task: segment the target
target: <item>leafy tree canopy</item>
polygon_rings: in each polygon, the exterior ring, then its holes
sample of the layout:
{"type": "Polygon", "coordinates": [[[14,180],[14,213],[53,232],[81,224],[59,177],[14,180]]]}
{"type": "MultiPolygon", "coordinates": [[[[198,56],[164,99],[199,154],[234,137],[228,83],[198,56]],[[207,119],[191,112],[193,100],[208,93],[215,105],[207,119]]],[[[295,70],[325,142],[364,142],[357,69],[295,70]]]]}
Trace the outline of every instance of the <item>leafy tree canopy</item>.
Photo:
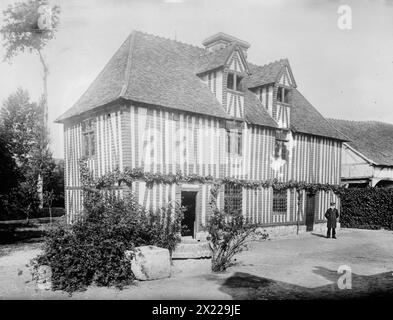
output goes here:
{"type": "MultiPolygon", "coordinates": [[[[12,155],[9,150],[9,146],[4,136],[0,132],[0,182],[1,180],[0,187],[0,196],[8,193],[12,188],[16,186],[19,175],[18,169],[12,155]]],[[[1,204],[0,207],[1,209],[1,204]]]]}
{"type": "Polygon", "coordinates": [[[43,117],[43,108],[42,103],[38,104],[30,101],[28,91],[18,88],[16,92],[10,95],[3,103],[0,113],[0,131],[8,143],[10,152],[11,152],[17,164],[23,171],[43,168],[47,159],[51,157],[48,147],[49,142],[46,131],[44,130],[43,117]]]}
{"type": "MultiPolygon", "coordinates": [[[[56,178],[52,176],[56,165],[53,160],[51,153],[48,147],[49,143],[47,132],[44,127],[43,110],[43,103],[39,103],[31,102],[28,92],[20,88],[4,101],[0,113],[0,135],[4,142],[4,149],[7,151],[17,167],[19,175],[17,181],[17,186],[13,188],[1,199],[2,205],[6,208],[7,216],[18,215],[24,215],[28,217],[32,211],[36,211],[38,207],[37,183],[39,175],[43,175],[46,187],[57,186],[56,181],[51,181],[56,178]]],[[[61,178],[58,183],[64,183],[61,178]]],[[[56,189],[60,190],[60,186],[56,189]]]]}

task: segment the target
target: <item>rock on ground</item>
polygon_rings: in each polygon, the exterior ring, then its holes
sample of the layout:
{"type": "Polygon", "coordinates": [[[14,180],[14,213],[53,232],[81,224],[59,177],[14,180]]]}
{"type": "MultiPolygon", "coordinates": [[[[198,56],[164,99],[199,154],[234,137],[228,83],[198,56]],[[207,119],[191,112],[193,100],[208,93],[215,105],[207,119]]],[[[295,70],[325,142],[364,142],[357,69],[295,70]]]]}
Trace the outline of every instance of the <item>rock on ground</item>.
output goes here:
{"type": "Polygon", "coordinates": [[[140,246],[131,251],[126,251],[125,253],[127,257],[131,262],[131,269],[136,279],[141,280],[152,280],[165,278],[170,277],[171,273],[171,267],[169,250],[167,249],[154,246],[140,246]]]}
{"type": "Polygon", "coordinates": [[[51,290],[52,287],[51,282],[51,275],[52,275],[50,267],[46,265],[42,265],[41,267],[40,265],[37,271],[37,285],[39,289],[44,290],[51,290]]]}

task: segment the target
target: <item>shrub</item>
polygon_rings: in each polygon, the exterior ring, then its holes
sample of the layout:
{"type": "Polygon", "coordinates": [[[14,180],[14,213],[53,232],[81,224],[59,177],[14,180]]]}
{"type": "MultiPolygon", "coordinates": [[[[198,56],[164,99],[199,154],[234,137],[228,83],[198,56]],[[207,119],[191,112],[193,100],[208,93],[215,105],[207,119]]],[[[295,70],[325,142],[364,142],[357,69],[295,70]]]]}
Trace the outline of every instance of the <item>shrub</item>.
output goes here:
{"type": "Polygon", "coordinates": [[[49,265],[52,270],[52,290],[64,290],[71,293],[77,290],[82,290],[92,283],[102,286],[114,285],[120,288],[129,283],[134,279],[129,262],[125,256],[124,252],[140,245],[155,245],[173,250],[175,246],[180,240],[180,223],[182,216],[182,209],[178,206],[169,205],[155,213],[148,212],[137,203],[132,195],[128,195],[123,199],[119,199],[113,196],[106,196],[96,193],[87,197],[85,201],[85,213],[72,225],[59,225],[48,232],[44,247],[44,253],[33,262],[36,268],[40,265],[49,265]]]}
{"type": "MultiPolygon", "coordinates": [[[[214,186],[211,191],[211,199],[210,203],[212,208],[212,213],[207,225],[207,230],[209,233],[209,241],[212,252],[212,271],[218,272],[226,270],[233,262],[234,256],[242,251],[246,248],[246,242],[251,235],[255,234],[257,225],[249,223],[245,220],[241,213],[242,212],[233,211],[230,206],[226,206],[225,210],[220,210],[217,206],[216,202],[219,186],[214,186]]],[[[267,234],[262,236],[266,238],[267,234]]]]}
{"type": "Polygon", "coordinates": [[[393,230],[393,189],[383,188],[350,188],[343,191],[340,196],[341,202],[341,207],[340,220],[341,226],[353,228],[376,229],[384,228],[385,229],[393,230]]]}

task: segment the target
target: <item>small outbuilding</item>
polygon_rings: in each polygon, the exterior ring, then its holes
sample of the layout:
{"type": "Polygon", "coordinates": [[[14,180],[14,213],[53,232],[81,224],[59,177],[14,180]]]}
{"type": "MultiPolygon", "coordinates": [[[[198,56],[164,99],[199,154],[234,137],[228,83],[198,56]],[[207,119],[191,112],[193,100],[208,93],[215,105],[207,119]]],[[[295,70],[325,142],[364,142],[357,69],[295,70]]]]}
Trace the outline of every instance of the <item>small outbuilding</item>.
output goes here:
{"type": "Polygon", "coordinates": [[[349,187],[364,187],[368,186],[393,187],[393,124],[374,121],[353,121],[333,119],[329,119],[330,123],[338,130],[342,133],[347,136],[349,141],[343,144],[341,170],[341,183],[349,187]]]}

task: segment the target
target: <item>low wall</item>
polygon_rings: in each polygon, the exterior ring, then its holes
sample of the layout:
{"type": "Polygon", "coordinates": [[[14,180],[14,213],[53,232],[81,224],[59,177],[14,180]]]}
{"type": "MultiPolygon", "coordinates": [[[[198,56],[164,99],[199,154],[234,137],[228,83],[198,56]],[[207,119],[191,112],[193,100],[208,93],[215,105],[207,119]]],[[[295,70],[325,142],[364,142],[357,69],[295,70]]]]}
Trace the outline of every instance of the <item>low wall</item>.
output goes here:
{"type": "MultiPolygon", "coordinates": [[[[264,231],[269,234],[269,238],[271,239],[284,237],[288,236],[292,236],[297,234],[297,225],[286,225],[284,226],[259,227],[261,228],[257,229],[262,232],[264,231]]],[[[311,233],[315,233],[324,234],[327,232],[327,224],[325,223],[317,223],[316,225],[315,223],[312,231],[306,231],[306,225],[299,225],[299,234],[311,233]]],[[[338,227],[339,229],[339,225],[338,223],[338,227]]]]}
{"type": "MultiPolygon", "coordinates": [[[[297,234],[297,225],[280,225],[276,226],[272,226],[264,227],[262,226],[257,229],[257,232],[268,233],[270,239],[286,237],[292,236],[297,234]]],[[[321,223],[315,223],[312,231],[306,231],[306,225],[299,225],[299,234],[311,233],[326,234],[327,232],[327,225],[326,221],[321,223]]],[[[199,232],[196,236],[196,240],[202,241],[206,241],[206,237],[208,236],[208,232],[199,232]]],[[[337,230],[341,229],[340,228],[340,223],[337,223],[337,230]]]]}

